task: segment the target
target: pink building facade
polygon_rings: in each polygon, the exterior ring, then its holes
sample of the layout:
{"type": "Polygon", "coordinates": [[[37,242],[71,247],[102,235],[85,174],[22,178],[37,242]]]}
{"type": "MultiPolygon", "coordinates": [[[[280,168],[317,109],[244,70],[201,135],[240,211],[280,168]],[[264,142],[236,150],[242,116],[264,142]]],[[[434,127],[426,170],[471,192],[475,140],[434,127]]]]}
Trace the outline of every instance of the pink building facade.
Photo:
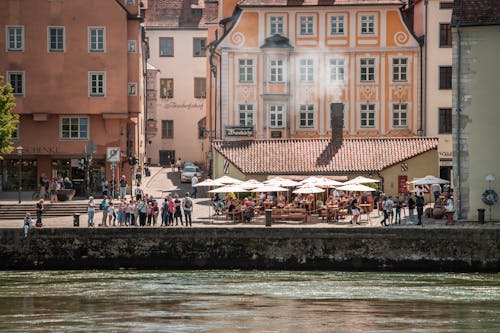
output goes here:
{"type": "MultiPolygon", "coordinates": [[[[14,111],[20,118],[18,129],[13,138],[13,146],[23,146],[22,178],[24,191],[35,190],[41,176],[71,178],[79,194],[85,193],[85,179],[89,176],[92,193],[101,192],[101,181],[105,178],[111,180],[111,169],[106,157],[108,148],[119,148],[120,154],[115,170],[116,178],[125,175],[130,179],[131,168],[127,162],[130,155],[143,162],[144,133],[143,65],[140,2],[135,0],[53,0],[49,1],[31,0],[5,0],[0,2],[0,27],[3,31],[0,35],[0,75],[14,87],[16,107],[14,111]],[[82,162],[91,157],[91,162],[88,168],[82,162]]],[[[1,191],[17,191],[17,154],[15,150],[1,162],[1,191]]]]}

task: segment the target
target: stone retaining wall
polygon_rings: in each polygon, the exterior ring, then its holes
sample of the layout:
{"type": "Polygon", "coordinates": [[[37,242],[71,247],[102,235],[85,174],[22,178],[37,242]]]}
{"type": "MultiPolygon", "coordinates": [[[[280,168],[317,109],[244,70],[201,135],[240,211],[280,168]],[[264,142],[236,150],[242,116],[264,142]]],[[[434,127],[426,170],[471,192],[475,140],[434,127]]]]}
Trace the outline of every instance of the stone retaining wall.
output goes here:
{"type": "Polygon", "coordinates": [[[55,229],[45,228],[33,230],[29,237],[25,238],[21,229],[0,229],[0,269],[113,269],[126,268],[149,269],[267,269],[322,270],[467,271],[499,271],[499,228],[435,228],[431,229],[349,228],[322,229],[316,228],[272,228],[141,229],[135,228],[83,229],[55,229]]]}

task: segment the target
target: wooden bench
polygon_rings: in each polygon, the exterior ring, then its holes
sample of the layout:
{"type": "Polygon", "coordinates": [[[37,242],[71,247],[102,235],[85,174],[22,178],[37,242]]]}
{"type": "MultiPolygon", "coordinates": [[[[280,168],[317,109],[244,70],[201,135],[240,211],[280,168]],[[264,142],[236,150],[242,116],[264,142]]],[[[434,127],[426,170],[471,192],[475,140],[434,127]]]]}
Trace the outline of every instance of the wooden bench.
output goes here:
{"type": "Polygon", "coordinates": [[[278,208],[274,207],[271,214],[272,221],[301,221],[306,222],[307,220],[307,213],[306,209],[302,208],[278,208]]]}

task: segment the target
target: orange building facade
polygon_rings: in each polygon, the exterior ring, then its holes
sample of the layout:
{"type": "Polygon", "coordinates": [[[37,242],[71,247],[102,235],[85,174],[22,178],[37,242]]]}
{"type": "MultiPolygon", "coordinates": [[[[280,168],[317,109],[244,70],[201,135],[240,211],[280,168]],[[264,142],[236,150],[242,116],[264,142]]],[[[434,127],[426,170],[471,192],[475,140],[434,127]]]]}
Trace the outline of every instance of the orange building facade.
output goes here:
{"type": "Polygon", "coordinates": [[[330,5],[315,1],[293,2],[281,0],[273,1],[244,0],[237,2],[224,2],[218,13],[223,24],[218,28],[217,40],[213,29],[211,35],[214,39],[211,63],[215,78],[210,85],[211,89],[207,122],[212,130],[212,137],[227,140],[243,139],[304,138],[322,138],[331,136],[330,108],[332,103],[342,103],[344,110],[343,132],[345,137],[407,137],[416,135],[421,127],[420,84],[420,47],[403,20],[400,1],[332,1],[330,5]]]}
{"type": "MultiPolygon", "coordinates": [[[[141,162],[144,143],[143,98],[142,72],[143,68],[140,4],[137,0],[74,0],[70,1],[6,0],[0,2],[0,73],[14,88],[16,106],[14,111],[20,118],[18,129],[13,138],[13,146],[23,146],[23,190],[34,190],[43,174],[49,177],[66,177],[71,178],[79,194],[85,193],[86,177],[90,178],[91,192],[101,192],[101,181],[105,178],[111,180],[110,164],[106,158],[107,148],[119,148],[120,154],[115,170],[116,179],[124,174],[130,179],[131,169],[128,163],[128,156],[136,156],[141,162]],[[92,157],[89,169],[83,162],[92,157]]],[[[2,191],[17,190],[17,155],[15,151],[2,162],[2,191]]]]}

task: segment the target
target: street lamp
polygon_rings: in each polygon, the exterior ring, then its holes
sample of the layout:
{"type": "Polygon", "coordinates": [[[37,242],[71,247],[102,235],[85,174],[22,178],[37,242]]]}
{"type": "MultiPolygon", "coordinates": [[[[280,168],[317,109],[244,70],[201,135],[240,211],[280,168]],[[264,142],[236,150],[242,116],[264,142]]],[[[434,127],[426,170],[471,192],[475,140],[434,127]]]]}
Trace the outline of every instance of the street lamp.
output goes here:
{"type": "Polygon", "coordinates": [[[21,199],[22,181],[22,153],[24,148],[21,146],[17,146],[16,149],[18,156],[18,163],[19,161],[18,168],[18,202],[19,204],[21,203],[21,199]]]}

